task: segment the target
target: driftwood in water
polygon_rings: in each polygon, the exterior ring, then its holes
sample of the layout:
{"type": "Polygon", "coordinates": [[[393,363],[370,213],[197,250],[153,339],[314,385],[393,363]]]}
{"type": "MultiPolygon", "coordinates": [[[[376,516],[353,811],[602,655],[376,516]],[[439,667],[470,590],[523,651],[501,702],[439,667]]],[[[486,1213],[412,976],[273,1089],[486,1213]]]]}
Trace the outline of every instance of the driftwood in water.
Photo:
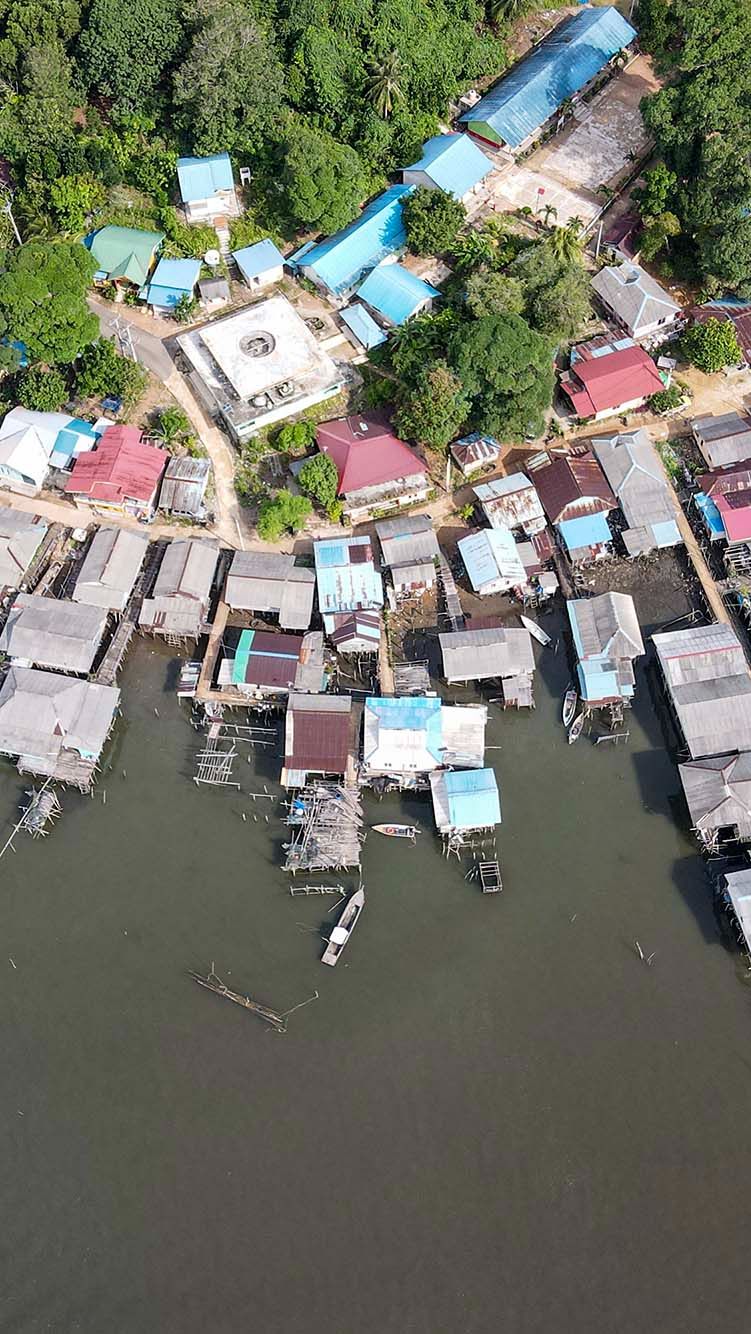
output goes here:
{"type": "Polygon", "coordinates": [[[284,1016],[246,996],[230,991],[216,974],[212,965],[210,973],[205,977],[191,970],[190,975],[199,985],[255,1013],[279,1032],[286,1032],[286,1024],[284,1016]]]}

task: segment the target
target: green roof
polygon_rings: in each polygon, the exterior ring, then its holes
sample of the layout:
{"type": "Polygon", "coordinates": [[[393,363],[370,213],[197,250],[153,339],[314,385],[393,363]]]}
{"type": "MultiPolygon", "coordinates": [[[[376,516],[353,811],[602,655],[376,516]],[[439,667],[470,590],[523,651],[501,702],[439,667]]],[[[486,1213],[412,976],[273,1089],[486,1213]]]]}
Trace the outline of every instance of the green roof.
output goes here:
{"type": "Polygon", "coordinates": [[[97,264],[97,275],[113,279],[125,279],[140,286],[146,282],[153,262],[156,249],[164,239],[164,234],[120,226],[108,225],[99,230],[90,240],[89,248],[97,264]]]}

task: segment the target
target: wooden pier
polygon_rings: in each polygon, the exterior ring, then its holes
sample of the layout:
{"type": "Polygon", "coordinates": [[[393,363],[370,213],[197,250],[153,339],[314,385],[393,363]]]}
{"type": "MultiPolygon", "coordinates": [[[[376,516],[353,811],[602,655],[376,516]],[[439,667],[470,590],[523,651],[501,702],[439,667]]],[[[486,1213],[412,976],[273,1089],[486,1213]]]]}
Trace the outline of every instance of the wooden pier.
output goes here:
{"type": "MultiPolygon", "coordinates": [[[[229,606],[224,601],[220,601],[217,606],[216,612],[210,632],[195,696],[199,701],[214,697],[215,692],[212,692],[211,685],[217,660],[229,614],[229,606]]],[[[233,702],[238,702],[235,698],[233,702]]]]}
{"type": "Polygon", "coordinates": [[[146,560],[132,591],[106,652],[93,677],[95,683],[110,686],[115,683],[116,677],[126,655],[137,626],[144,599],[152,592],[167,545],[166,539],[161,539],[149,548],[146,560]]]}
{"type": "Polygon", "coordinates": [[[478,865],[480,883],[483,894],[497,893],[503,890],[500,867],[498,861],[481,861],[478,865]]]}
{"type": "Polygon", "coordinates": [[[455,581],[445,556],[441,550],[439,557],[438,566],[438,582],[443,594],[446,608],[446,614],[450,623],[450,627],[453,632],[465,630],[465,620],[462,610],[455,581]]]}

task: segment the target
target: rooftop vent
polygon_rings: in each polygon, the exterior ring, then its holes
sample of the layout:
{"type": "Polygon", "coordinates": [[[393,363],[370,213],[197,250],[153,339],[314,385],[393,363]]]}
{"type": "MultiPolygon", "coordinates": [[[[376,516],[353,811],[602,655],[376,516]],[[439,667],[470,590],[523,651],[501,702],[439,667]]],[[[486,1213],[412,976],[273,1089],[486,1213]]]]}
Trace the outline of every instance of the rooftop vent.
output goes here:
{"type": "Polygon", "coordinates": [[[241,352],[250,358],[258,358],[267,356],[275,349],[275,339],[270,333],[262,331],[241,338],[239,346],[241,352]]]}

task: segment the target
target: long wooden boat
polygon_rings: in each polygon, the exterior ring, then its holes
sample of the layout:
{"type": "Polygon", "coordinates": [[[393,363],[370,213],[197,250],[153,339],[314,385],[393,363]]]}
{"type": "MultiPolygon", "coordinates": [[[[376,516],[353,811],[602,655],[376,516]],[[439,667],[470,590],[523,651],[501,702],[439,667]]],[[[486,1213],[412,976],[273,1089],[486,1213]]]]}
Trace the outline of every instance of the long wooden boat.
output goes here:
{"type": "Polygon", "coordinates": [[[332,966],[336,964],[353,931],[364,905],[365,897],[364,889],[360,888],[348,899],[336,924],[332,929],[321,962],[332,966]]]}
{"type": "Polygon", "coordinates": [[[573,721],[575,715],[578,698],[578,693],[573,687],[569,687],[566,692],[564,698],[562,712],[562,720],[564,727],[568,728],[573,721]]]}
{"type": "Polygon", "coordinates": [[[572,744],[576,742],[581,734],[586,716],[583,710],[573,722],[568,732],[568,745],[572,744]]]}
{"type": "Polygon", "coordinates": [[[414,841],[417,834],[421,832],[417,827],[405,824],[379,824],[372,826],[373,831],[389,837],[406,838],[414,841]]]}
{"type": "Polygon", "coordinates": [[[543,646],[549,646],[552,641],[550,636],[534,621],[524,615],[519,614],[522,624],[535,639],[543,646]]]}

